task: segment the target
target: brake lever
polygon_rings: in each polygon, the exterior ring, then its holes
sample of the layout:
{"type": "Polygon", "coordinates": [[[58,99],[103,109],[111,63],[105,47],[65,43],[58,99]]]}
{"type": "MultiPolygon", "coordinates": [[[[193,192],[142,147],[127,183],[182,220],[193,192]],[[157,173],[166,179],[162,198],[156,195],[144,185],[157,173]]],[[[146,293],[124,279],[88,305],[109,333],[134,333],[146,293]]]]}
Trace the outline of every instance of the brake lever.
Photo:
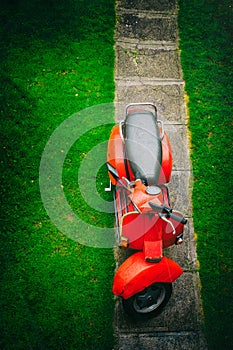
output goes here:
{"type": "Polygon", "coordinates": [[[174,236],[176,233],[176,231],[174,226],[172,222],[166,218],[166,215],[159,213],[158,212],[159,217],[167,223],[170,224],[171,228],[172,227],[173,232],[172,232],[174,236]]]}

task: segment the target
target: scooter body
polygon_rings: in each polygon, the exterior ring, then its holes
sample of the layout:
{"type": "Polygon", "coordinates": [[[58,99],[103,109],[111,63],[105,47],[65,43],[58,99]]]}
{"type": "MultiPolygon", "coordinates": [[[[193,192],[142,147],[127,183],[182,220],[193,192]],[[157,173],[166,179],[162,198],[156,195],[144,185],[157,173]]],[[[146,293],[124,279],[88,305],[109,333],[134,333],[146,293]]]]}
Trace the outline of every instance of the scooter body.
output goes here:
{"type": "Polygon", "coordinates": [[[157,112],[156,105],[152,103],[135,103],[127,106],[124,120],[114,127],[111,132],[108,145],[107,166],[111,184],[114,188],[114,196],[117,242],[119,246],[128,249],[133,253],[123,263],[116,272],[113,283],[113,294],[122,297],[125,310],[131,315],[137,318],[155,316],[160,313],[169,300],[172,290],[172,283],[183,273],[182,269],[177,263],[163,255],[163,249],[175,244],[180,244],[183,240],[183,231],[186,220],[179,212],[174,212],[170,206],[169,193],[166,184],[171,180],[172,164],[172,152],[170,143],[162,122],[157,119],[157,112]]]}

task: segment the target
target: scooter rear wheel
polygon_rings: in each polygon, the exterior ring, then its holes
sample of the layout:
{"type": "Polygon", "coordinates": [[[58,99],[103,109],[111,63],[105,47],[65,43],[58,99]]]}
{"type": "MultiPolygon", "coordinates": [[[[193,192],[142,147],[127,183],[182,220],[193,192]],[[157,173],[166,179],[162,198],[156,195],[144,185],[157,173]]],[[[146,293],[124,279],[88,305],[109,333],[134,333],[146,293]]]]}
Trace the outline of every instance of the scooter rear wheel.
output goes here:
{"type": "Polygon", "coordinates": [[[154,317],[160,314],[162,310],[169,300],[171,296],[172,292],[172,283],[154,283],[142,291],[134,295],[128,299],[123,299],[123,306],[126,312],[131,316],[137,319],[144,319],[154,317]]]}

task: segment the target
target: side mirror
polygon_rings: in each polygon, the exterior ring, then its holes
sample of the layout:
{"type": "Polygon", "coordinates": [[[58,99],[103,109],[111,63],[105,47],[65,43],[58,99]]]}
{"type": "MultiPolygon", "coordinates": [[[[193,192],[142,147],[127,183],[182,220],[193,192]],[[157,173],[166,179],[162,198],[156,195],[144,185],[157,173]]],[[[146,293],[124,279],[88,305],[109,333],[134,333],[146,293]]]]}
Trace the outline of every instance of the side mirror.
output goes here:
{"type": "Polygon", "coordinates": [[[107,162],[107,164],[106,162],[107,168],[110,173],[117,182],[119,179],[119,175],[117,171],[111,164],[107,162]]]}

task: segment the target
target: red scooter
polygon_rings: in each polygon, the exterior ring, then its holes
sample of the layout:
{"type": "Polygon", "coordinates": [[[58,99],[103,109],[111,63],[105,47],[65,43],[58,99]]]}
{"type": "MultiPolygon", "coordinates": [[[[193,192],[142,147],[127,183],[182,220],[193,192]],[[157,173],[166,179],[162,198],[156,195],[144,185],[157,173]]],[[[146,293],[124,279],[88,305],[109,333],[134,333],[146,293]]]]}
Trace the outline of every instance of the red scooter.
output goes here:
{"type": "Polygon", "coordinates": [[[168,189],[165,184],[170,181],[172,168],[172,154],[170,142],[161,121],[157,119],[157,109],[154,103],[135,103],[126,106],[125,119],[112,128],[108,144],[107,163],[108,172],[110,179],[110,185],[114,185],[114,197],[117,241],[119,246],[128,249],[133,252],[120,266],[116,272],[113,283],[113,293],[122,298],[125,311],[135,318],[146,318],[158,315],[167,303],[172,293],[172,283],[183,273],[182,269],[177,263],[163,255],[163,249],[174,244],[181,244],[183,240],[183,230],[187,220],[178,212],[174,212],[170,206],[168,189]]]}

